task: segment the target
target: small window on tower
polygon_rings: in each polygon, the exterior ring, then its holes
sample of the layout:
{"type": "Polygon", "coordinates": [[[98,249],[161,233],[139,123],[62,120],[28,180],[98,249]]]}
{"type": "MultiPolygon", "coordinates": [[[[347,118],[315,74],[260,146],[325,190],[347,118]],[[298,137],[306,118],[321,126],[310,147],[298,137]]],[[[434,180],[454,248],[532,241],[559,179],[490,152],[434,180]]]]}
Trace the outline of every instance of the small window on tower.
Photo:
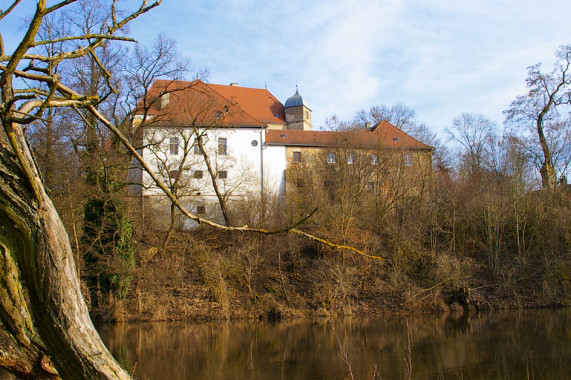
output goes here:
{"type": "Polygon", "coordinates": [[[197,215],[204,215],[206,213],[206,209],[204,205],[197,205],[196,212],[197,215]]]}
{"type": "Polygon", "coordinates": [[[227,179],[227,171],[225,170],[221,171],[219,171],[218,174],[218,178],[223,179],[227,179]]]}

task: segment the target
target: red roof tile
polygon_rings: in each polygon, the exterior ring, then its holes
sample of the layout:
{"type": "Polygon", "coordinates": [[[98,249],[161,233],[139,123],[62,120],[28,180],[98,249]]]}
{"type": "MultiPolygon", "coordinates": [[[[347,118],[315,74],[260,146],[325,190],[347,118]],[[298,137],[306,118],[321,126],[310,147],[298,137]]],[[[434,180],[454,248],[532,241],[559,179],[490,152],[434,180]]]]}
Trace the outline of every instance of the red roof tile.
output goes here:
{"type": "MultiPolygon", "coordinates": [[[[150,90],[146,101],[152,105],[147,112],[154,117],[156,121],[166,123],[170,125],[209,125],[232,126],[262,126],[273,123],[285,124],[285,113],[283,105],[266,89],[259,89],[231,86],[208,84],[197,79],[191,82],[187,81],[179,81],[157,80],[150,90]],[[161,108],[160,95],[168,91],[168,104],[161,108]]],[[[143,108],[140,103],[139,109],[143,108]]]]}
{"type": "Polygon", "coordinates": [[[268,130],[266,133],[266,143],[270,145],[303,146],[311,147],[334,146],[348,146],[368,148],[374,148],[381,147],[388,148],[425,149],[432,149],[431,147],[417,140],[386,121],[382,121],[369,131],[360,130],[356,131],[344,131],[340,132],[332,131],[314,131],[292,130],[268,130]]]}

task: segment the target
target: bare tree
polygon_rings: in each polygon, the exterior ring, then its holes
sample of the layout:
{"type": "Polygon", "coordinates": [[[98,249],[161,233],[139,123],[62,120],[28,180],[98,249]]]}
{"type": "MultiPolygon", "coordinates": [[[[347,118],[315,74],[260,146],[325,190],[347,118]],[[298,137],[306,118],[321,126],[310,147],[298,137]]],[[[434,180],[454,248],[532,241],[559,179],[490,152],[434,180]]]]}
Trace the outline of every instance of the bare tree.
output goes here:
{"type": "Polygon", "coordinates": [[[557,176],[565,173],[571,161],[571,119],[569,115],[571,103],[571,45],[563,45],[556,52],[556,61],[550,74],[541,71],[541,63],[529,67],[526,82],[529,90],[527,94],[518,96],[504,113],[506,117],[506,124],[513,128],[515,134],[521,136],[524,144],[533,155],[541,176],[543,189],[555,190],[557,182],[557,176]]]}
{"type": "Polygon", "coordinates": [[[450,140],[459,143],[463,149],[462,155],[463,161],[471,175],[480,172],[482,169],[490,167],[490,159],[492,146],[495,142],[495,138],[497,126],[491,121],[481,114],[463,113],[454,119],[452,129],[446,129],[450,140]]]}
{"type": "Polygon", "coordinates": [[[411,108],[401,103],[397,103],[390,107],[383,104],[379,106],[373,106],[367,111],[361,110],[356,113],[354,117],[354,124],[363,125],[368,122],[375,124],[385,120],[402,130],[408,132],[407,130],[411,129],[416,123],[416,112],[411,108]]]}
{"type": "MultiPolygon", "coordinates": [[[[45,0],[40,0],[23,39],[12,53],[4,52],[4,44],[0,42],[0,85],[1,91],[0,116],[7,141],[0,145],[0,204],[1,224],[0,235],[3,269],[1,289],[10,297],[2,297],[2,325],[12,337],[1,341],[3,351],[15,353],[2,360],[1,365],[24,378],[46,378],[58,376],[71,379],[116,378],[129,378],[128,374],[121,368],[105,348],[91,322],[81,294],[68,236],[40,178],[39,173],[21,127],[42,118],[47,107],[78,107],[93,106],[101,100],[96,97],[77,93],[60,81],[52,69],[65,61],[91,55],[104,76],[109,74],[96,55],[96,49],[112,39],[129,40],[125,37],[115,36],[128,22],[159,4],[144,1],[135,10],[120,18],[114,3],[110,4],[111,17],[102,29],[85,34],[43,39],[37,35],[44,18],[73,3],[72,0],[62,1],[48,7],[45,0]],[[75,49],[46,53],[38,48],[62,41],[75,41],[75,49]],[[20,89],[19,79],[24,79],[28,85],[20,89]],[[49,364],[51,357],[54,367],[49,364]],[[28,295],[29,305],[24,294],[28,295]]],[[[16,0],[7,10],[0,13],[0,21],[21,3],[16,0]]]]}

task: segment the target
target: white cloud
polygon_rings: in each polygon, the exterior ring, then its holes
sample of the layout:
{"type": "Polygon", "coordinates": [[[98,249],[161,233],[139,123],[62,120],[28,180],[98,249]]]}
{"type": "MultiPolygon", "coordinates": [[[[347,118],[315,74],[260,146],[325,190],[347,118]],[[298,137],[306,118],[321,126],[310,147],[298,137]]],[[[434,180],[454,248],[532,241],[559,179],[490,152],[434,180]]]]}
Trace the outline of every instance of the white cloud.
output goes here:
{"type": "MultiPolygon", "coordinates": [[[[419,120],[440,129],[449,125],[453,117],[463,112],[480,112],[500,123],[503,119],[502,112],[515,96],[525,91],[526,67],[540,61],[544,61],[546,70],[550,70],[557,45],[570,42],[571,28],[568,17],[571,12],[571,2],[542,3],[535,0],[492,0],[470,1],[426,0],[421,2],[410,0],[392,0],[286,1],[234,0],[208,1],[168,0],[130,26],[134,36],[144,43],[152,43],[157,33],[164,33],[178,41],[179,48],[196,66],[210,68],[212,83],[237,82],[244,86],[267,87],[283,102],[295,92],[295,83],[299,84],[300,92],[312,107],[315,125],[319,127],[328,116],[335,114],[350,119],[355,111],[376,104],[402,102],[415,109],[419,120]]],[[[17,15],[10,15],[2,24],[4,41],[9,45],[13,39],[17,15]]]]}

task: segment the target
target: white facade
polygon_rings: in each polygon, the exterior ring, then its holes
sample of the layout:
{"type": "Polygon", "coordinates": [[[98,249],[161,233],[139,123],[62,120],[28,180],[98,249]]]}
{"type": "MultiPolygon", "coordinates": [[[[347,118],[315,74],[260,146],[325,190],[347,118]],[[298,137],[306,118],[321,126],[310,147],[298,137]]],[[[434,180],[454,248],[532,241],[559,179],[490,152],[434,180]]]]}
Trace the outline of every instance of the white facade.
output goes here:
{"type": "MultiPolygon", "coordinates": [[[[222,223],[219,204],[205,158],[209,159],[212,171],[216,174],[216,183],[227,204],[241,200],[258,200],[264,195],[283,195],[285,191],[285,171],[286,165],[285,146],[266,146],[265,141],[265,128],[257,127],[213,128],[195,131],[191,128],[146,127],[144,131],[142,156],[155,174],[175,193],[190,212],[222,223]],[[199,134],[201,137],[205,155],[201,154],[195,140],[199,134]]],[[[156,185],[149,174],[144,170],[141,176],[143,203],[149,216],[154,220],[156,228],[163,229],[170,217],[170,203],[163,193],[156,185]]],[[[188,229],[196,227],[196,223],[190,220],[181,218],[179,228],[188,229]]]]}

